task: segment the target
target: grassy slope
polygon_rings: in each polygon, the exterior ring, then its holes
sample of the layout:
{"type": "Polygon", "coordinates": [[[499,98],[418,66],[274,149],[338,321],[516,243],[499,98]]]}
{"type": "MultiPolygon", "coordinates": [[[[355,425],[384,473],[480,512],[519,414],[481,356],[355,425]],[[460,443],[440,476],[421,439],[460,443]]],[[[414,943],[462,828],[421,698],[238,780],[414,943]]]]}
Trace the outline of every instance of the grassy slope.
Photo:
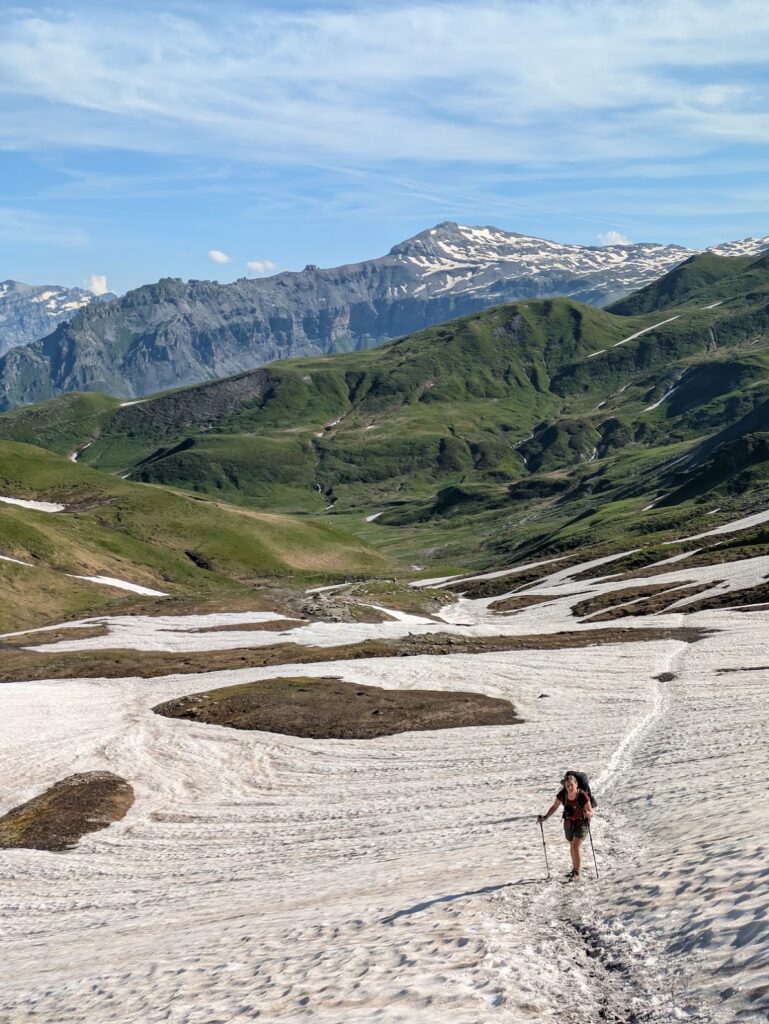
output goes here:
{"type": "Polygon", "coordinates": [[[246,392],[237,407],[211,413],[216,384],[188,390],[186,404],[180,392],[119,411],[102,438],[84,454],[89,463],[114,471],[131,470],[134,478],[186,486],[203,493],[220,493],[233,500],[264,502],[298,511],[319,511],[336,499],[339,508],[394,498],[405,488],[412,494],[430,494],[438,483],[470,479],[507,480],[526,474],[517,446],[539,423],[556,417],[563,399],[551,390],[549,381],[575,359],[584,359],[594,345],[609,346],[637,325],[581,305],[560,300],[516,304],[436,327],[376,350],[328,358],[277,363],[254,375],[253,395],[246,392]],[[201,404],[210,410],[205,421],[193,409],[201,404]]]}
{"type": "Polygon", "coordinates": [[[9,440],[36,445],[61,454],[69,455],[93,440],[107,424],[120,404],[118,400],[101,394],[76,392],[65,395],[56,400],[42,403],[17,410],[10,414],[0,414],[0,437],[9,440]]]}
{"type": "Polygon", "coordinates": [[[309,578],[383,574],[397,568],[391,561],[326,521],[299,521],[288,516],[235,508],[157,487],[133,484],[81,466],[31,446],[2,442],[0,446],[0,495],[64,502],[73,511],[53,514],[0,504],[0,554],[34,564],[33,568],[0,561],[0,571],[6,584],[0,615],[0,630],[20,627],[54,617],[114,607],[140,600],[125,592],[69,579],[65,574],[111,576],[183,597],[247,594],[256,583],[271,578],[309,578]]]}

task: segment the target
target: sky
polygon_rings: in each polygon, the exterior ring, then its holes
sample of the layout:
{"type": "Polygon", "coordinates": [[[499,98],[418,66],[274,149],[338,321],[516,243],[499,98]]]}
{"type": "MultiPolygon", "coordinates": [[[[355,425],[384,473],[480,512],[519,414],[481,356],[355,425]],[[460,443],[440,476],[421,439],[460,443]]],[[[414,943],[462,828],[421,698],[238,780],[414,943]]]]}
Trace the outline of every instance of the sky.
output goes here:
{"type": "Polygon", "coordinates": [[[560,241],[592,245],[626,241],[678,242],[695,248],[769,232],[769,6],[762,0],[523,0],[459,2],[252,2],[118,3],[7,4],[0,39],[0,278],[122,292],[165,276],[226,281],[300,269],[307,263],[332,266],[382,255],[402,240],[444,220],[496,227],[560,241]]]}

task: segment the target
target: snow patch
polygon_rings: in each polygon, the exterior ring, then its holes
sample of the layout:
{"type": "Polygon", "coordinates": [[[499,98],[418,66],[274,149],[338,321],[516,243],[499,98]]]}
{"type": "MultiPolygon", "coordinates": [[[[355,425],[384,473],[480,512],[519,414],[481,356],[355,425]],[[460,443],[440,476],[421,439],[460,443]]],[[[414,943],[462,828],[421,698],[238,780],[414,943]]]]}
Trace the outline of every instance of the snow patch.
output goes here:
{"type": "Polygon", "coordinates": [[[58,513],[64,511],[67,507],[63,504],[22,499],[0,496],[0,502],[18,506],[29,509],[49,513],[58,513]]]}
{"type": "Polygon", "coordinates": [[[126,581],[106,576],[88,576],[72,574],[65,574],[72,578],[79,579],[101,585],[109,586],[133,592],[141,595],[163,597],[168,596],[167,593],[149,588],[126,581]]]}

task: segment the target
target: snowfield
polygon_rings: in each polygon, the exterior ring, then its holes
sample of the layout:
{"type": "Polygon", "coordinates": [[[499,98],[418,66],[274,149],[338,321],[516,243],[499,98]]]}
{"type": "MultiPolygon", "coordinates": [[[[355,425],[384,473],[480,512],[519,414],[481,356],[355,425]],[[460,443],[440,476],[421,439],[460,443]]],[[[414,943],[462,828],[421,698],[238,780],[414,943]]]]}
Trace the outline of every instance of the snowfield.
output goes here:
{"type": "MultiPolygon", "coordinates": [[[[493,611],[490,599],[459,598],[442,610],[444,624],[406,614],[385,623],[304,623],[281,634],[238,630],[238,626],[282,617],[269,614],[103,618],[110,635],[44,645],[44,650],[130,648],[185,651],[281,642],[328,644],[433,631],[479,636],[631,627],[628,643],[572,649],[386,658],[160,677],[29,682],[0,685],[1,813],[75,771],[109,769],[131,782],[137,799],[122,822],[83,838],[72,852],[1,851],[0,1017],[4,1022],[238,1024],[258,1020],[405,1024],[671,1022],[767,1021],[769,1013],[769,767],[767,610],[668,613],[580,625],[570,607],[584,597],[629,586],[628,582],[574,581],[585,566],[561,568],[554,562],[551,574],[524,593],[552,595],[553,600],[510,615],[493,611]],[[392,688],[467,689],[512,700],[524,724],[401,734],[367,741],[317,740],[229,729],[155,716],[153,704],[198,690],[281,675],[330,676],[392,688]],[[537,813],[549,807],[566,767],[587,770],[600,801],[593,832],[600,879],[586,844],[583,883],[560,885],[569,861],[558,818],[544,826],[552,878],[547,880],[537,813]],[[632,641],[633,630],[661,626],[701,626],[713,631],[700,641],[632,641]],[[193,632],[211,625],[228,625],[233,632],[193,632]]],[[[634,580],[634,584],[718,580],[719,592],[765,581],[769,556],[634,580]]]]}

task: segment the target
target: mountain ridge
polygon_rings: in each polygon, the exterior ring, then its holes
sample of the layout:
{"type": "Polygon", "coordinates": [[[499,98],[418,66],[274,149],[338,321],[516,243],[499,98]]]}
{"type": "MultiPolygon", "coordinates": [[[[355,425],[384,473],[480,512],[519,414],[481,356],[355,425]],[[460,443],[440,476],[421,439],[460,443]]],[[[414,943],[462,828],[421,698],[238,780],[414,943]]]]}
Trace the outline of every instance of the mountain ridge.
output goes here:
{"type": "Polygon", "coordinates": [[[703,255],[659,283],[655,293],[664,305],[673,292],[679,304],[629,317],[565,299],[529,300],[471,314],[366,351],[282,361],[231,377],[128,402],[90,395],[70,395],[0,416],[0,438],[45,445],[101,471],[216,501],[337,522],[387,555],[409,563],[484,568],[525,558],[556,555],[586,544],[599,551],[627,549],[639,538],[684,536],[691,524],[725,508],[731,514],[765,507],[769,476],[769,255],[730,264],[722,275],[721,257],[703,255]]]}
{"type": "Polygon", "coordinates": [[[58,324],[71,318],[77,311],[94,302],[107,302],[118,297],[111,291],[99,296],[87,289],[66,287],[57,285],[31,285],[9,279],[0,282],[0,356],[12,348],[32,343],[51,332],[58,324]]]}
{"type": "MultiPolygon", "coordinates": [[[[395,245],[387,256],[326,270],[312,266],[258,280],[242,279],[224,286],[214,282],[165,278],[130,292],[109,304],[92,305],[36,343],[12,349],[0,361],[0,410],[41,401],[69,391],[100,391],[130,400],[157,391],[237,374],[281,358],[320,355],[369,347],[432,325],[513,300],[563,295],[595,304],[652,282],[662,272],[693,255],[692,249],[646,243],[598,247],[564,245],[488,227],[476,228],[447,221],[395,245]]],[[[769,237],[715,246],[713,251],[762,250],[769,247],[769,237]]]]}

